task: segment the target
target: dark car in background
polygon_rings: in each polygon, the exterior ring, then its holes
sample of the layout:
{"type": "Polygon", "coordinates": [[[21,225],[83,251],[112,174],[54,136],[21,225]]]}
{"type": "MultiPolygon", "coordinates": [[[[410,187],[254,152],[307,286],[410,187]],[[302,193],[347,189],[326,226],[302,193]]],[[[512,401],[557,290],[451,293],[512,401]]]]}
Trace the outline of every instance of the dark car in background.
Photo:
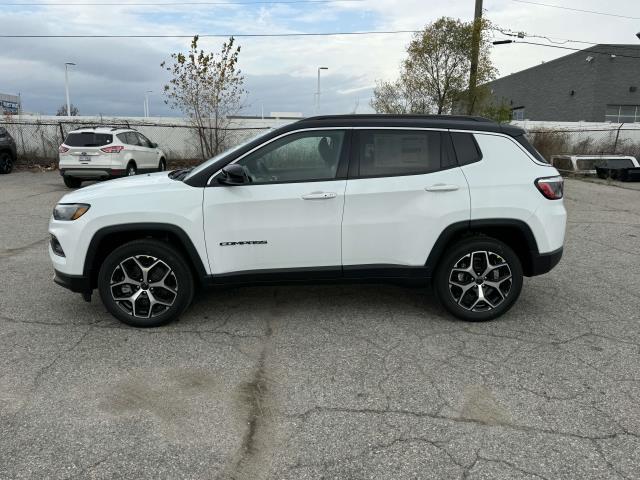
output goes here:
{"type": "Polygon", "coordinates": [[[16,160],[16,145],[14,140],[4,127],[0,127],[0,174],[7,174],[11,172],[16,160]]]}

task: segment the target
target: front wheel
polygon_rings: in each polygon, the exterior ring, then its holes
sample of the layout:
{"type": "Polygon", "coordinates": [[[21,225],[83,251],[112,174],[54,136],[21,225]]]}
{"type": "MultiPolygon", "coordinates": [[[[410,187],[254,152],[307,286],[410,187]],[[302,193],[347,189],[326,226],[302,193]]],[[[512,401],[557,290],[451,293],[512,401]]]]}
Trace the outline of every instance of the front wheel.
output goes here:
{"type": "Polygon", "coordinates": [[[159,162],[158,169],[159,172],[165,171],[167,167],[166,164],[166,160],[163,158],[161,158],[159,162]]]}
{"type": "Polygon", "coordinates": [[[194,285],[191,271],[184,259],[175,249],[163,242],[153,239],[134,240],[119,247],[107,256],[100,269],[98,281],[98,287],[102,301],[109,312],[124,323],[137,327],[158,327],[173,321],[190,305],[193,295],[194,285]]]}
{"type": "Polygon", "coordinates": [[[500,316],[512,307],[521,292],[523,281],[523,273],[520,260],[510,247],[496,239],[481,237],[474,237],[460,241],[452,246],[444,255],[439,265],[434,278],[434,287],[438,297],[445,308],[456,317],[468,321],[486,321],[500,316]]]}

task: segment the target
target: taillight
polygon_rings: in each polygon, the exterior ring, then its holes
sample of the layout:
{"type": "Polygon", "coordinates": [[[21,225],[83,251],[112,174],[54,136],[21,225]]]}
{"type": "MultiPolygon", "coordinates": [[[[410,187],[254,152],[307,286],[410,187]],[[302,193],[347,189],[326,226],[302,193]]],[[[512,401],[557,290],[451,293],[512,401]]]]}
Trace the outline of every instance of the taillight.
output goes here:
{"type": "Polygon", "coordinates": [[[59,148],[59,153],[65,153],[69,151],[69,148],[66,147],[62,145],[59,148]]]}
{"type": "Polygon", "coordinates": [[[120,153],[124,148],[124,146],[109,146],[107,147],[101,148],[100,150],[105,153],[120,153]]]}
{"type": "Polygon", "coordinates": [[[538,189],[547,199],[554,200],[561,199],[563,196],[563,191],[564,181],[561,176],[555,176],[553,177],[547,177],[539,178],[535,180],[535,184],[538,189]]]}

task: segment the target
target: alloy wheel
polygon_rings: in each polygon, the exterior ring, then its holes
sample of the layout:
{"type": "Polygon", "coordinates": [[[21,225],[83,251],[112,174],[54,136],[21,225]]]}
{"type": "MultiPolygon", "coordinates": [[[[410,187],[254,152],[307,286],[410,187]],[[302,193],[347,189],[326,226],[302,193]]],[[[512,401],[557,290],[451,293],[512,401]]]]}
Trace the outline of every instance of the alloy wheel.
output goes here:
{"type": "Polygon", "coordinates": [[[449,291],[456,303],[461,307],[469,311],[480,312],[494,309],[504,302],[510,293],[513,282],[511,269],[503,257],[491,251],[484,250],[482,251],[474,251],[465,255],[455,263],[449,274],[449,291]]]}
{"type": "Polygon", "coordinates": [[[150,318],[162,314],[172,307],[177,297],[178,285],[176,274],[165,262],[153,256],[147,255],[135,255],[127,258],[119,263],[112,272],[110,279],[110,292],[115,303],[125,312],[137,318],[150,318]]]}

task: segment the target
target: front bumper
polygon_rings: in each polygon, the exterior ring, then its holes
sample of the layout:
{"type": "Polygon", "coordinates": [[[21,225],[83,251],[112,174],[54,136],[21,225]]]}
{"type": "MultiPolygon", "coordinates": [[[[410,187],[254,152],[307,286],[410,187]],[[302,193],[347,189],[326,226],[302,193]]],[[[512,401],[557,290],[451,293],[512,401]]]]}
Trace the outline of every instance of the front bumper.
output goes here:
{"type": "Polygon", "coordinates": [[[120,169],[114,169],[106,167],[98,167],[94,168],[60,168],[60,175],[64,177],[65,176],[71,177],[83,180],[95,180],[115,178],[121,177],[126,175],[126,170],[120,169]]]}
{"type": "Polygon", "coordinates": [[[71,275],[63,273],[57,270],[54,270],[55,273],[54,278],[55,283],[76,293],[91,293],[92,291],[90,279],[88,277],[81,275],[71,275]]]}
{"type": "Polygon", "coordinates": [[[563,246],[558,249],[547,253],[532,253],[531,260],[531,267],[528,276],[533,276],[545,274],[554,268],[560,261],[563,254],[563,246]]]}

